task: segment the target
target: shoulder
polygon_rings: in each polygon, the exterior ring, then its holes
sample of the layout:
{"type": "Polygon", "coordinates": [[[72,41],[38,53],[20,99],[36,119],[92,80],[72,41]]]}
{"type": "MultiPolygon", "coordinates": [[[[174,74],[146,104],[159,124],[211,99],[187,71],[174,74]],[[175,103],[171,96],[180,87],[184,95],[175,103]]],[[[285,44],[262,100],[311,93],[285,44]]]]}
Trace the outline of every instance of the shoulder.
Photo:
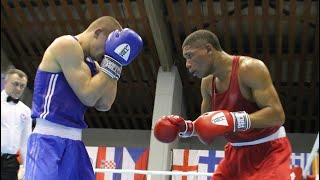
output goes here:
{"type": "Polygon", "coordinates": [[[244,75],[253,75],[263,73],[269,73],[267,66],[264,63],[264,62],[258,59],[253,58],[249,57],[242,57],[244,58],[240,60],[239,69],[239,73],[243,74],[244,75]]]}
{"type": "Polygon", "coordinates": [[[72,36],[68,35],[64,35],[59,37],[58,37],[51,43],[54,44],[58,44],[63,47],[64,46],[75,46],[79,45],[77,46],[81,47],[78,41],[73,38],[72,36]]]}
{"type": "Polygon", "coordinates": [[[66,55],[68,59],[68,56],[83,56],[83,51],[81,46],[78,41],[77,41],[69,35],[65,35],[57,38],[52,42],[48,49],[49,51],[54,53],[57,57],[62,56],[63,56],[64,59],[66,55]]]}
{"type": "Polygon", "coordinates": [[[242,56],[240,60],[239,67],[239,74],[240,80],[246,84],[251,85],[249,84],[254,83],[256,84],[260,82],[262,83],[264,82],[268,82],[268,81],[270,78],[270,74],[268,69],[264,62],[258,59],[253,58],[244,56],[242,56]]]}
{"type": "Polygon", "coordinates": [[[63,48],[69,47],[68,48],[72,47],[76,47],[77,46],[81,47],[80,45],[72,36],[68,35],[63,35],[65,36],[61,36],[55,39],[54,40],[51,44],[51,46],[55,46],[63,48]]]}
{"type": "Polygon", "coordinates": [[[241,56],[239,66],[239,70],[242,71],[249,71],[251,72],[255,70],[259,71],[267,69],[267,68],[263,61],[261,61],[261,60],[250,57],[245,56],[241,56]]]}

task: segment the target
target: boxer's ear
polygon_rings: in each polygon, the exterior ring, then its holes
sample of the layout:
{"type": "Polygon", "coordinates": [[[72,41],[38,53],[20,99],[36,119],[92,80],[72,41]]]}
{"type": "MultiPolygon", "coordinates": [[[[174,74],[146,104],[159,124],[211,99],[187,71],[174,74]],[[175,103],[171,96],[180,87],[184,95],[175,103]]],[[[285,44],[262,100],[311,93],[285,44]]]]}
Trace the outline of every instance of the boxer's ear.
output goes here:
{"type": "Polygon", "coordinates": [[[101,28],[97,28],[94,32],[94,35],[96,39],[102,32],[103,34],[103,29],[101,28]]]}
{"type": "Polygon", "coordinates": [[[206,49],[208,53],[212,53],[215,49],[210,43],[207,43],[205,46],[206,49]]]}

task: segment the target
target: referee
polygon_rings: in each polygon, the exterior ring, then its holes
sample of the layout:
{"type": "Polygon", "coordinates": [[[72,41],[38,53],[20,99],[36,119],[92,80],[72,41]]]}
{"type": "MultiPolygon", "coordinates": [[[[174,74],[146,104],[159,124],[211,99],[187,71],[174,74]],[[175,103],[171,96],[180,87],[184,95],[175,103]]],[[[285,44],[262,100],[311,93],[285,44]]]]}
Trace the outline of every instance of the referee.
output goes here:
{"type": "Polygon", "coordinates": [[[30,108],[23,103],[19,99],[23,92],[26,86],[27,82],[27,75],[23,71],[16,69],[10,69],[6,75],[4,83],[4,90],[1,91],[1,180],[12,180],[23,179],[24,173],[24,167],[26,156],[27,140],[32,130],[32,125],[31,112],[30,108]],[[17,159],[20,154],[21,166],[17,159]],[[19,175],[17,174],[19,169],[19,175]],[[20,152],[19,155],[16,153],[20,152]]]}

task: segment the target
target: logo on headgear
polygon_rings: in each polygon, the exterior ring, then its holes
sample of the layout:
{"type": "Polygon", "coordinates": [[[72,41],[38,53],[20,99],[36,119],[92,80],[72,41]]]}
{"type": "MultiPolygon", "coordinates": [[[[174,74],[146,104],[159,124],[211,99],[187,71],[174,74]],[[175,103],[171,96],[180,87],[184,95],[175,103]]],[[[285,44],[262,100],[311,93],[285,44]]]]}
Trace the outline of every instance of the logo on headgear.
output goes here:
{"type": "Polygon", "coordinates": [[[125,43],[126,44],[122,44],[117,47],[114,51],[116,53],[120,56],[125,60],[127,61],[129,57],[130,53],[130,45],[125,43]]]}

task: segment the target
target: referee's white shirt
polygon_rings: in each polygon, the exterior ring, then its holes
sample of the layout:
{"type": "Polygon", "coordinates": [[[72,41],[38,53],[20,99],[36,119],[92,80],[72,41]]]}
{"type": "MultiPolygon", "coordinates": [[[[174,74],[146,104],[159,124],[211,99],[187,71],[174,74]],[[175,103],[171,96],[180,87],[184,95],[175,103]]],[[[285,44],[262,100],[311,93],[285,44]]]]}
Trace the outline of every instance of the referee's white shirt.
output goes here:
{"type": "Polygon", "coordinates": [[[1,96],[1,153],[16,154],[20,149],[21,164],[25,164],[26,157],[27,143],[28,138],[32,131],[32,126],[31,111],[29,107],[20,101],[16,104],[12,102],[7,102],[8,94],[2,89],[1,96]]]}

